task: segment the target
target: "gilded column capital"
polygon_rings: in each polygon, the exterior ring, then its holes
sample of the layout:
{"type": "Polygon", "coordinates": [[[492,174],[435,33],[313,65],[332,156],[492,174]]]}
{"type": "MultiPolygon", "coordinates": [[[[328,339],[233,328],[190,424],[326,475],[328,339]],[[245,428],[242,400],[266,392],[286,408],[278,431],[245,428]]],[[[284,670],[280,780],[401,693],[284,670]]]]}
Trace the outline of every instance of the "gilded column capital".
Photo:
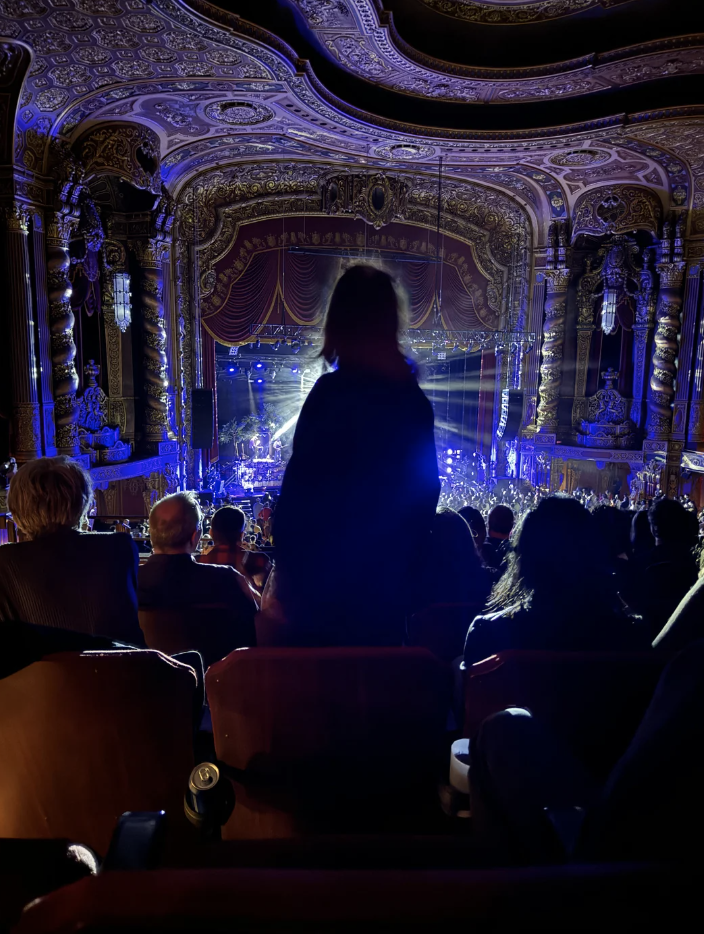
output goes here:
{"type": "Polygon", "coordinates": [[[71,236],[79,221],[78,213],[62,211],[55,211],[48,214],[46,229],[47,242],[49,246],[67,250],[68,248],[71,236]]]}
{"type": "Polygon", "coordinates": [[[568,287],[570,278],[570,270],[567,268],[558,268],[545,271],[546,283],[546,288],[548,293],[566,292],[568,287]]]}
{"type": "Polygon", "coordinates": [[[686,266],[688,265],[683,261],[657,263],[656,268],[659,275],[661,288],[672,289],[678,289],[682,287],[684,281],[686,266]]]}
{"type": "Polygon", "coordinates": [[[162,238],[151,238],[146,240],[130,241],[130,248],[136,256],[140,266],[144,269],[157,269],[170,256],[171,245],[170,241],[162,238]]]}
{"type": "Polygon", "coordinates": [[[29,229],[30,215],[30,211],[27,205],[19,202],[14,202],[10,204],[2,206],[0,210],[6,230],[10,232],[21,233],[27,234],[29,229]]]}

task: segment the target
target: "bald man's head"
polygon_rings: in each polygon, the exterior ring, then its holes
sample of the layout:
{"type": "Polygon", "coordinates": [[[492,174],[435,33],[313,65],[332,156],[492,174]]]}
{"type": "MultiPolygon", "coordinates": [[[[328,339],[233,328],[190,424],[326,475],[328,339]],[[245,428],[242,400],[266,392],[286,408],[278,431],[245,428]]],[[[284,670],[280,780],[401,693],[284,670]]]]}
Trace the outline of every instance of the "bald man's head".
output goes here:
{"type": "Polygon", "coordinates": [[[197,546],[200,537],[202,514],[196,495],[189,492],[180,492],[165,497],[154,505],[150,513],[149,521],[150,537],[153,549],[157,553],[192,553],[197,546]]]}

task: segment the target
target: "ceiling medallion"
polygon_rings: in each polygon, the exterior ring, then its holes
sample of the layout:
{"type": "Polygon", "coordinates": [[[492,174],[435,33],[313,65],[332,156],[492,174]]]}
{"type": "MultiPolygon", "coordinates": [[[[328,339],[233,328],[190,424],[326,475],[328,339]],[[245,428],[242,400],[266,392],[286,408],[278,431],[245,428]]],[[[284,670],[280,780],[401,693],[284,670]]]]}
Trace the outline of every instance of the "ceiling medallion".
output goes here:
{"type": "Polygon", "coordinates": [[[602,150],[592,149],[578,149],[559,153],[551,157],[547,160],[554,165],[564,167],[580,167],[597,165],[608,161],[611,157],[611,153],[602,150]]]}
{"type": "Polygon", "coordinates": [[[375,150],[375,155],[383,158],[397,160],[410,161],[428,158],[434,154],[434,148],[407,143],[401,143],[380,147],[375,150]]]}
{"type": "Polygon", "coordinates": [[[210,119],[220,123],[239,126],[259,124],[271,120],[274,116],[274,112],[263,104],[240,101],[219,101],[208,104],[205,109],[205,115],[210,119]]]}

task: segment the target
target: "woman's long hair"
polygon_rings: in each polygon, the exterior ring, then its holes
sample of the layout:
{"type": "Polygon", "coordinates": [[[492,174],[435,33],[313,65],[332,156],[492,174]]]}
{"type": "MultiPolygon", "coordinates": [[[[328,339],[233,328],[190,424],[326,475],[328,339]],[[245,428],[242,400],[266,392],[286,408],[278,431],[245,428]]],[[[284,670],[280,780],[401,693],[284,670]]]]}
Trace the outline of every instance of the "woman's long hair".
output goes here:
{"type": "Polygon", "coordinates": [[[576,614],[586,604],[593,606],[608,599],[602,585],[606,579],[604,561],[593,517],[579,501],[569,496],[557,494],[546,498],[523,517],[520,523],[514,548],[507,558],[507,570],[492,591],[490,605],[492,609],[526,608],[535,602],[556,606],[569,605],[576,614]]]}
{"type": "Polygon", "coordinates": [[[373,266],[360,264],[351,267],[339,279],[332,294],[324,328],[324,340],[321,355],[330,365],[334,363],[360,365],[383,358],[398,359],[401,355],[398,339],[401,322],[400,302],[391,275],[373,266]]]}

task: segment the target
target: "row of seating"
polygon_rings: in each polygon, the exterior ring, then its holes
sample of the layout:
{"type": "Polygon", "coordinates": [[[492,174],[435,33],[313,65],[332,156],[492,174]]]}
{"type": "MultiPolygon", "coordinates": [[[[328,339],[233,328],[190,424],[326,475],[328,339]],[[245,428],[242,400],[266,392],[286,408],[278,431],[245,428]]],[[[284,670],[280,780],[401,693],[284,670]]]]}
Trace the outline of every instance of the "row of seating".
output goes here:
{"type": "MultiPolygon", "coordinates": [[[[440,815],[434,783],[448,761],[446,722],[451,696],[451,670],[425,649],[271,649],[240,649],[209,668],[206,678],[218,762],[236,790],[236,805],[222,832],[224,839],[283,837],[320,832],[403,830],[410,833],[436,829],[440,815]]],[[[132,651],[52,655],[0,681],[0,762],[0,838],[66,838],[79,841],[104,855],[117,819],[125,811],[167,811],[170,839],[187,845],[195,832],[183,815],[183,795],[193,765],[193,700],[197,682],[193,670],[155,651],[132,651]]],[[[575,747],[596,772],[607,770],[626,746],[647,705],[665,660],[657,656],[501,653],[466,672],[466,733],[471,733],[486,715],[510,705],[525,705],[550,718],[569,717],[575,747]]]]}

